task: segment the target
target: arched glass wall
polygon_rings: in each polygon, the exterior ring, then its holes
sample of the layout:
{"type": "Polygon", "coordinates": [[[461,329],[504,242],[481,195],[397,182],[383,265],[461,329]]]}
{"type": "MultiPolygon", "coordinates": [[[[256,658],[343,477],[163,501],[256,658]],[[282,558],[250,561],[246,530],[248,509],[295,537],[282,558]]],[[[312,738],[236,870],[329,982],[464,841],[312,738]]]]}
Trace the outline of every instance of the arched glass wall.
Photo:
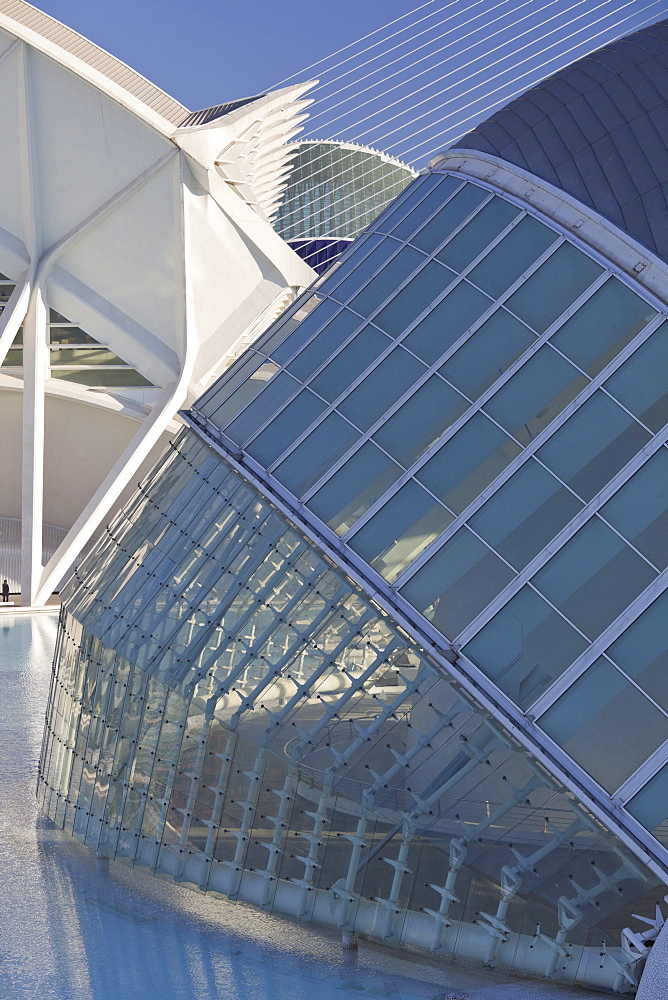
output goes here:
{"type": "MultiPolygon", "coordinates": [[[[343,553],[362,561],[403,607],[416,610],[604,789],[630,804],[644,782],[668,760],[668,701],[650,674],[624,667],[608,651],[660,596],[666,584],[665,510],[668,331],[664,310],[627,277],[517,200],[461,177],[435,171],[418,179],[334,269],[196,406],[197,417],[254,468],[316,516],[343,553]],[[611,696],[605,706],[595,697],[603,678],[611,696]],[[620,730],[629,742],[623,762],[616,751],[620,730]],[[586,740],[596,740],[599,753],[585,753],[586,740]],[[569,706],[579,704],[578,724],[569,706]]],[[[665,817],[652,827],[666,843],[665,817]]]]}
{"type": "Polygon", "coordinates": [[[621,932],[637,913],[652,915],[657,879],[413,640],[272,505],[190,431],[183,431],[168,455],[73,576],[65,591],[39,780],[41,805],[56,822],[103,855],[121,858],[277,912],[431,952],[609,988],[630,989],[637,980],[637,957],[621,932]]]}

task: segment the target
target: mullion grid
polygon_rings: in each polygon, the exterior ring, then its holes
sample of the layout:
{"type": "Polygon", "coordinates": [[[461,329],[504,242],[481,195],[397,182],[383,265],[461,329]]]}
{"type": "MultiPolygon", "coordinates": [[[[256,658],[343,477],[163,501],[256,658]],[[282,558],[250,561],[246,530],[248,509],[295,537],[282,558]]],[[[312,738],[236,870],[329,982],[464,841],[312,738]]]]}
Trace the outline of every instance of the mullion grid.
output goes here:
{"type": "MultiPolygon", "coordinates": [[[[359,295],[374,278],[378,276],[387,265],[396,259],[403,248],[408,245],[425,257],[419,267],[410,274],[398,288],[392,291],[392,296],[405,287],[443,248],[453,238],[492,200],[493,194],[490,190],[488,197],[468,215],[458,227],[450,233],[434,251],[428,254],[423,250],[389,233],[382,233],[374,226],[374,230],[370,232],[369,236],[380,235],[381,237],[357,263],[355,269],[363,265],[372,252],[385,241],[391,240],[397,244],[395,252],[368,275],[365,281],[354,294],[359,295]]],[[[323,323],[299,349],[296,354],[292,356],[282,365],[278,367],[274,375],[284,372],[296,380],[300,388],[309,387],[310,382],[353,341],[360,331],[356,330],[343,342],[334,354],[325,359],[320,366],[312,371],[306,381],[300,382],[287,368],[295,359],[315,338],[322,331],[323,327],[334,320],[345,310],[359,317],[362,324],[367,324],[380,331],[394,346],[400,338],[393,339],[373,324],[371,319],[362,316],[336,297],[336,288],[349,274],[340,277],[334,285],[334,292],[325,288],[318,288],[319,294],[341,307],[323,323]]],[[[445,201],[438,203],[431,214],[422,223],[413,235],[422,230],[433,218],[465,185],[463,181],[445,201]]],[[[250,443],[256,437],[278,416],[294,397],[294,393],[263,423],[246,443],[250,443]]],[[[507,226],[497,238],[482,251],[480,257],[489,252],[504,235],[520,221],[524,215],[520,215],[507,226]]],[[[226,426],[243,413],[258,398],[259,392],[236,412],[226,426]]],[[[262,351],[262,344],[255,343],[252,347],[253,352],[260,354],[268,360],[273,360],[272,356],[262,351]]],[[[453,280],[435,302],[439,302],[452,288],[459,281],[453,271],[453,280]]],[[[371,313],[372,317],[382,311],[387,301],[387,298],[371,313]]],[[[415,320],[401,335],[402,340],[411,331],[419,320],[415,320]]],[[[421,200],[411,207],[411,212],[426,200],[431,192],[429,190],[421,200]]],[[[478,262],[479,257],[461,273],[466,273],[478,262]]],[[[347,387],[347,393],[358,383],[354,382],[347,387]]],[[[405,216],[395,220],[393,224],[397,225],[405,216]]],[[[445,273],[452,270],[441,264],[445,273]]],[[[309,431],[315,428],[315,423],[309,426],[309,431]]],[[[386,357],[384,353],[376,363],[386,357]]],[[[331,404],[323,400],[329,409],[331,404]]],[[[271,337],[267,337],[262,341],[269,341],[271,337]]],[[[224,397],[229,398],[230,393],[224,397]]]]}
{"type": "MultiPolygon", "coordinates": [[[[393,589],[400,589],[449,538],[489,499],[497,492],[525,462],[532,457],[578,499],[583,499],[568,485],[534,455],[538,450],[602,385],[652,334],[666,318],[661,314],[644,327],[628,345],[593,380],[589,375],[558,352],[579,373],[589,380],[589,384],[555,416],[553,420],[527,445],[523,445],[493,418],[484,411],[487,418],[522,449],[495,478],[447,527],[393,583],[393,589]]],[[[448,430],[420,459],[412,468],[409,474],[398,480],[399,488],[415,476],[431,457],[438,452],[491,397],[509,372],[515,373],[515,364],[464,414],[448,430]]],[[[537,346],[532,344],[516,363],[523,362],[528,351],[532,351],[531,357],[544,345],[546,337],[553,335],[556,329],[550,327],[537,346]]],[[[396,493],[393,486],[371,510],[364,523],[396,493]]],[[[420,486],[449,512],[449,508],[417,479],[420,486]]],[[[361,518],[346,538],[351,537],[355,531],[363,526],[361,518]]],[[[638,419],[625,408],[621,407],[635,422],[645,427],[638,419]]]]}
{"type": "MultiPolygon", "coordinates": [[[[459,429],[517,370],[537,352],[540,346],[596,291],[609,275],[604,272],[546,332],[539,335],[509,310],[505,310],[531,332],[535,339],[512,365],[474,402],[436,370],[471,338],[478,330],[510,297],[522,284],[566,242],[563,237],[555,236],[555,242],[495,301],[470,281],[470,285],[490,299],[490,306],[452,346],[430,365],[417,382],[412,385],[356,442],[301,498],[305,504],[371,436],[376,433],[413,394],[434,374],[464,399],[469,400],[471,405],[432,447],[434,451],[459,429]]],[[[272,471],[283,461],[334,411],[358,431],[354,423],[335,408],[399,345],[423,365],[427,363],[405,345],[404,341],[428,314],[426,308],[396,339],[389,338],[391,343],[376,360],[331,403],[320,396],[310,385],[324,367],[355,339],[356,333],[302,385],[325,403],[327,409],[267,468],[272,471]]],[[[525,216],[521,215],[510,223],[453,282],[430,304],[429,311],[435,307],[463,281],[470,270],[483,260],[495,247],[525,216]]],[[[262,432],[281,411],[279,409],[246,443],[245,448],[262,432]]],[[[392,294],[403,289],[419,271],[414,273],[392,294]]],[[[399,461],[374,442],[394,462],[401,466],[399,461]]],[[[429,448],[419,460],[421,464],[432,452],[429,448]]],[[[371,316],[375,316],[385,308],[387,299],[371,316]]],[[[369,319],[368,325],[388,336],[369,319]]],[[[474,217],[469,215],[462,225],[466,225],[474,217]]],[[[486,206],[486,200],[476,212],[486,206]]],[[[458,229],[448,239],[457,235],[458,229]]],[[[440,253],[441,246],[434,253],[440,253]]]]}
{"type": "MultiPolygon", "coordinates": [[[[453,275],[450,284],[396,337],[392,337],[374,323],[374,318],[383,311],[388,303],[388,296],[368,317],[364,317],[348,304],[339,301],[334,295],[328,294],[329,299],[341,306],[341,310],[334,314],[327,322],[331,322],[345,309],[360,319],[361,327],[369,326],[388,338],[389,344],[377,359],[353,381],[349,383],[341,393],[331,403],[319,395],[311,386],[316,377],[349,346],[360,333],[361,329],[354,331],[333,354],[327,357],[318,368],[313,370],[306,381],[299,383],[302,388],[306,388],[325,403],[326,409],[269,467],[270,469],[282,461],[335,409],[337,404],[342,400],[367,377],[371,374],[380,363],[399,345],[423,365],[428,364],[403,342],[429,313],[434,308],[463,281],[471,270],[526,216],[522,213],[508,224],[459,275],[450,268],[436,260],[436,255],[493,199],[492,193],[478,206],[429,254],[417,247],[405,242],[398,243],[399,250],[382,265],[379,270],[370,275],[365,282],[354,294],[359,295],[368,285],[389,263],[397,258],[401,250],[407,246],[423,255],[424,259],[417,268],[412,271],[397,288],[392,290],[390,299],[406,288],[414,278],[424,270],[429,263],[437,262],[447,275],[449,271],[453,275]]],[[[404,394],[398,402],[388,409],[381,420],[375,423],[380,425],[389,418],[410,395],[455,351],[453,347],[428,367],[427,373],[404,394]]],[[[495,301],[486,292],[469,282],[478,291],[490,299],[490,306],[483,315],[456,343],[456,347],[462,346],[477,328],[490,316],[492,311],[516,289],[517,282],[501,297],[495,301]]],[[[265,421],[245,444],[244,449],[280,414],[294,397],[293,395],[265,421]]],[[[525,275],[530,273],[554,252],[563,241],[562,238],[557,245],[553,243],[543,255],[535,261],[525,275]]],[[[436,207],[433,213],[420,227],[419,233],[445,205],[447,201],[436,207]]],[[[286,367],[295,360],[296,354],[281,370],[292,376],[286,367]]],[[[317,333],[301,348],[299,354],[315,337],[317,333]]],[[[342,418],[355,427],[351,420],[339,413],[342,418]]],[[[461,391],[450,386],[461,395],[461,391]]],[[[446,379],[439,375],[449,385],[446,379]]],[[[521,321],[523,326],[528,325],[521,321]]],[[[336,468],[332,466],[331,472],[336,468]]],[[[240,414],[241,410],[233,419],[240,414]]]]}

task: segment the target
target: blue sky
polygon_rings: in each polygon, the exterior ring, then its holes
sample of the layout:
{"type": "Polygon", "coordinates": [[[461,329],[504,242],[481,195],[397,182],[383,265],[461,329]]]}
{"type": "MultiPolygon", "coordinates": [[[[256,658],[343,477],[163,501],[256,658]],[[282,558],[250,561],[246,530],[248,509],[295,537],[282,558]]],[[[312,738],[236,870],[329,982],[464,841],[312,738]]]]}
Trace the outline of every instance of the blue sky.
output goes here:
{"type": "Polygon", "coordinates": [[[267,91],[286,78],[300,81],[318,74],[322,81],[305,136],[351,140],[386,151],[418,167],[509,99],[572,60],[640,26],[668,16],[668,0],[346,0],[185,0],[40,0],[40,7],[129,64],[192,110],[267,91]],[[367,46],[418,20],[421,24],[384,46],[400,46],[371,66],[365,61],[384,47],[365,53],[367,46]],[[407,13],[399,23],[311,71],[305,68],[407,13]],[[349,89],[340,95],[342,69],[350,70],[349,89]],[[360,50],[340,71],[331,67],[360,50]]]}
{"type": "Polygon", "coordinates": [[[419,5],[419,0],[336,0],[332,4],[317,0],[152,0],[39,0],[34,4],[126,62],[193,110],[260,91],[419,5]]]}

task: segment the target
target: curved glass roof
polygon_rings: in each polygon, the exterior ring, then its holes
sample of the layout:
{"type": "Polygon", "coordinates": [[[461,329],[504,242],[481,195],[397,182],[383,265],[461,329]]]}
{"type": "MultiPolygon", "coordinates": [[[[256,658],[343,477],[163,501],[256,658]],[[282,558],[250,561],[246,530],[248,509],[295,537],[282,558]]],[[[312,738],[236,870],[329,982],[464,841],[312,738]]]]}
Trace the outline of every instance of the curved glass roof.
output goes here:
{"type": "Polygon", "coordinates": [[[516,200],[458,176],[434,172],[418,179],[326,277],[198,402],[196,409],[282,495],[289,494],[321,522],[323,533],[401,603],[423,617],[522,710],[540,718],[538,723],[609,792],[619,788],[668,740],[668,701],[654,687],[655,665],[629,670],[609,651],[665,587],[668,558],[658,500],[667,471],[665,382],[668,324],[660,306],[608,264],[516,200]],[[606,749],[630,698],[642,733],[613,768],[606,749]],[[599,757],[578,750],[578,739],[606,730],[599,757]],[[582,695],[599,687],[601,676],[610,679],[607,705],[582,695]]]}

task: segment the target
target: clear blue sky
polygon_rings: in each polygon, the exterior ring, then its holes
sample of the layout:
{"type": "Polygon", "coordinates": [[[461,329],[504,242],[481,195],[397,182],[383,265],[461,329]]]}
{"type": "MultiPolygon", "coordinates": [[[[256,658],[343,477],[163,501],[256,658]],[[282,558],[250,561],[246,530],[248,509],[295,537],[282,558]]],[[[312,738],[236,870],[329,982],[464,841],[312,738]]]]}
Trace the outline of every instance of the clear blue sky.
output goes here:
{"type": "Polygon", "coordinates": [[[309,0],[133,0],[36,0],[35,5],[111,52],[193,110],[259,92],[387,22],[418,7],[421,0],[309,0]]]}
{"type": "Polygon", "coordinates": [[[574,59],[645,23],[668,16],[668,0],[429,0],[245,0],[38,0],[37,5],[124,61],[192,110],[267,91],[289,76],[298,80],[322,77],[305,136],[351,140],[383,150],[419,166],[510,98],[574,59]],[[348,53],[311,72],[304,68],[407,13],[411,16],[350,51],[356,52],[410,24],[423,23],[375,50],[400,45],[374,64],[376,76],[368,78],[370,53],[361,53],[346,65],[350,88],[340,97],[339,73],[330,68],[348,53]]]}

